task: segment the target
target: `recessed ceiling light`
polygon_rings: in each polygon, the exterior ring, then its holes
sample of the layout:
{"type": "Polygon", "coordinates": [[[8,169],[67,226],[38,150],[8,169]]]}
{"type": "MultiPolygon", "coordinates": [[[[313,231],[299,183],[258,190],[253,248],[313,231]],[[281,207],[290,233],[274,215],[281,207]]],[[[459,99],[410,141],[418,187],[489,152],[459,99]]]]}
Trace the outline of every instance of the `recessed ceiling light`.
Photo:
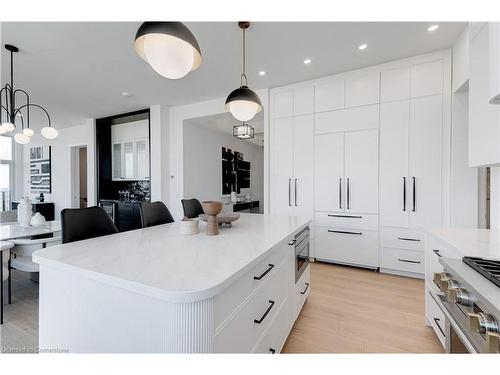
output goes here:
{"type": "Polygon", "coordinates": [[[363,50],[367,48],[367,44],[362,44],[358,46],[359,51],[360,50],[363,50]]]}
{"type": "Polygon", "coordinates": [[[304,65],[305,63],[306,65],[311,63],[311,59],[305,59],[304,61],[304,65]]]}
{"type": "Polygon", "coordinates": [[[264,71],[259,71],[259,75],[261,76],[265,76],[266,74],[266,72],[264,71]]]}
{"type": "Polygon", "coordinates": [[[431,32],[436,31],[439,27],[439,25],[437,24],[433,25],[432,25],[428,27],[427,31],[431,32]]]}
{"type": "Polygon", "coordinates": [[[122,97],[124,97],[128,98],[132,97],[132,94],[129,92],[123,92],[121,93],[122,97]]]}

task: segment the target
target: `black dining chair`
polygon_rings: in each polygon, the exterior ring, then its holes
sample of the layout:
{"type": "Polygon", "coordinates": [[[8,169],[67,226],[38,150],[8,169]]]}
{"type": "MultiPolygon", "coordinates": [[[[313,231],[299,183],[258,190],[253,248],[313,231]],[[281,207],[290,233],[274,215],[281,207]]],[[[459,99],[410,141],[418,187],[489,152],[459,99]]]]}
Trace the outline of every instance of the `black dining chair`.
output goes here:
{"type": "Polygon", "coordinates": [[[202,206],[199,200],[194,198],[192,199],[182,199],[181,201],[183,208],[184,212],[184,216],[187,218],[197,218],[199,215],[204,213],[202,206]]]}
{"type": "Polygon", "coordinates": [[[142,228],[158,225],[170,223],[175,222],[170,212],[165,204],[159,201],[155,202],[149,203],[140,203],[140,214],[141,218],[142,228]]]}
{"type": "Polygon", "coordinates": [[[61,214],[62,244],[67,243],[118,233],[118,230],[112,220],[104,210],[100,207],[94,206],[94,207],[75,209],[62,209],[61,214]]]}

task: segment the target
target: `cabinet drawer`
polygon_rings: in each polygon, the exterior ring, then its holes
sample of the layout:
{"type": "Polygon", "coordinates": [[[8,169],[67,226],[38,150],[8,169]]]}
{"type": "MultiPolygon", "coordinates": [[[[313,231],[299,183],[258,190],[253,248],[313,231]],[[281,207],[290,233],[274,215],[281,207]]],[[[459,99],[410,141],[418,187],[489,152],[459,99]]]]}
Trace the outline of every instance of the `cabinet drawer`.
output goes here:
{"type": "Polygon", "coordinates": [[[417,230],[401,228],[394,228],[380,227],[380,246],[385,247],[402,249],[413,250],[418,250],[423,251],[424,247],[424,235],[421,231],[417,230]]]}
{"type": "Polygon", "coordinates": [[[264,286],[271,279],[278,269],[286,259],[287,252],[293,253],[293,246],[283,245],[249,271],[238,280],[233,283],[230,287],[215,297],[214,318],[216,331],[225,320],[229,318],[233,311],[239,306],[259,287],[264,286]]]}
{"type": "Polygon", "coordinates": [[[378,267],[378,231],[356,230],[344,230],[325,227],[316,227],[315,232],[315,255],[318,260],[323,260],[328,261],[374,268],[378,267]]]}
{"type": "Polygon", "coordinates": [[[250,298],[232,318],[222,328],[215,336],[215,351],[219,353],[247,353],[252,351],[261,336],[275,316],[279,307],[285,299],[287,295],[289,285],[288,283],[286,263],[283,263],[266,283],[264,287],[258,289],[255,295],[250,298]]]}
{"type": "Polygon", "coordinates": [[[378,230],[378,215],[370,214],[355,214],[345,213],[323,212],[314,212],[314,221],[315,225],[332,227],[337,228],[353,229],[378,230]]]}
{"type": "Polygon", "coordinates": [[[295,315],[293,321],[295,321],[300,313],[305,302],[305,301],[309,295],[311,289],[310,282],[310,264],[304,271],[299,280],[295,284],[295,315]]]}
{"type": "Polygon", "coordinates": [[[434,300],[430,294],[430,290],[426,288],[425,293],[425,309],[426,317],[431,326],[435,332],[443,347],[445,347],[445,318],[444,314],[434,300]]]}
{"type": "Polygon", "coordinates": [[[289,310],[290,305],[288,297],[280,306],[273,320],[259,342],[253,350],[254,353],[271,354],[280,353],[287,337],[290,326],[289,325],[289,310]]]}
{"type": "Polygon", "coordinates": [[[380,268],[397,271],[408,272],[423,275],[424,273],[424,253],[419,251],[406,250],[402,249],[387,248],[381,247],[380,250],[380,268]]]}

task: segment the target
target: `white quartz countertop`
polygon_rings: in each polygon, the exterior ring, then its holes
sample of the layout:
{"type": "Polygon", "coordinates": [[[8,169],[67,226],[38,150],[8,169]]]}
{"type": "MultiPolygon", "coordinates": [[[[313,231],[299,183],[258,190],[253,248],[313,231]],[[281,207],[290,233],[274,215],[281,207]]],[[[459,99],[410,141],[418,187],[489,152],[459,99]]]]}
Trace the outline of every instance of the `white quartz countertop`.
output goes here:
{"type": "Polygon", "coordinates": [[[200,234],[188,236],[180,234],[179,222],[141,229],[55,246],[40,250],[34,253],[33,260],[42,266],[42,276],[44,266],[57,268],[64,271],[76,273],[92,279],[153,297],[175,302],[189,302],[203,299],[216,295],[267,255],[274,247],[284,244],[288,237],[298,232],[307,226],[312,220],[305,218],[273,215],[241,214],[240,219],[233,223],[233,228],[220,228],[218,237],[205,235],[206,224],[200,222],[200,234]]]}
{"type": "Polygon", "coordinates": [[[500,231],[498,230],[477,229],[469,228],[461,228],[439,227],[441,228],[427,229],[427,233],[435,237],[453,248],[462,256],[483,257],[481,258],[500,260],[500,231]]]}

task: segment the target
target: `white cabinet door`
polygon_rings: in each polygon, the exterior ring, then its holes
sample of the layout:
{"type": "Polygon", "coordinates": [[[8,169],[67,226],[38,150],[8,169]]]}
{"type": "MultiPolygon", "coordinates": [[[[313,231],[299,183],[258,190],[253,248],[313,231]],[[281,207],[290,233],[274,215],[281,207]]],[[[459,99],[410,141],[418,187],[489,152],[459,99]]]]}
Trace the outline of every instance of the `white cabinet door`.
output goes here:
{"type": "Polygon", "coordinates": [[[409,67],[394,69],[390,70],[381,72],[381,95],[380,102],[386,102],[405,99],[408,99],[410,95],[410,70],[409,67]]]}
{"type": "Polygon", "coordinates": [[[346,190],[346,210],[349,212],[366,213],[378,213],[378,130],[372,129],[345,133],[345,168],[346,190]]]}
{"type": "Polygon", "coordinates": [[[147,139],[140,139],[135,141],[136,152],[137,168],[137,179],[142,180],[149,179],[149,150],[148,143],[147,139]]]}
{"type": "Polygon", "coordinates": [[[411,71],[411,97],[418,97],[439,94],[443,93],[444,65],[443,60],[436,60],[436,61],[419,64],[412,66],[411,71]]]}
{"type": "Polygon", "coordinates": [[[409,100],[403,100],[394,102],[381,104],[380,111],[380,226],[403,227],[408,227],[409,196],[408,165],[408,137],[409,115],[409,100]]]}
{"type": "Polygon", "coordinates": [[[342,198],[342,192],[345,201],[344,156],[344,132],[318,135],[315,136],[314,153],[314,207],[315,211],[323,211],[344,212],[345,208],[345,203],[342,198]]]}
{"type": "Polygon", "coordinates": [[[275,119],[272,124],[271,145],[271,170],[270,193],[270,212],[273,214],[291,214],[292,206],[292,197],[293,159],[293,122],[292,118],[275,119]]]}
{"type": "Polygon", "coordinates": [[[345,88],[345,106],[348,107],[358,106],[379,103],[380,74],[377,72],[367,75],[352,77],[346,79],[345,88]]]}
{"type": "Polygon", "coordinates": [[[135,158],[134,145],[134,141],[128,141],[123,143],[122,148],[123,146],[123,159],[122,174],[125,179],[134,179],[135,175],[134,170],[135,158]]]}
{"type": "Polygon", "coordinates": [[[123,178],[124,177],[122,173],[122,143],[113,143],[112,146],[112,165],[113,175],[112,179],[115,180],[119,180],[123,178]]]}
{"type": "Polygon", "coordinates": [[[296,116],[313,113],[314,109],[314,86],[305,87],[294,90],[293,97],[293,115],[296,116]]]}
{"type": "Polygon", "coordinates": [[[338,80],[340,81],[330,82],[315,86],[315,112],[321,112],[335,110],[344,108],[344,80],[338,80]]]}
{"type": "Polygon", "coordinates": [[[293,199],[294,205],[294,214],[312,218],[313,208],[313,180],[314,176],[313,171],[313,115],[305,115],[303,116],[294,117],[293,122],[293,159],[294,181],[294,195],[293,199]]]}
{"type": "Polygon", "coordinates": [[[274,94],[272,102],[272,117],[274,118],[291,117],[293,114],[293,91],[289,90],[291,91],[281,92],[274,94]]]}
{"type": "Polygon", "coordinates": [[[409,175],[411,187],[410,203],[410,227],[429,227],[441,225],[441,138],[443,118],[442,101],[441,95],[412,99],[410,103],[409,148],[409,175]]]}

